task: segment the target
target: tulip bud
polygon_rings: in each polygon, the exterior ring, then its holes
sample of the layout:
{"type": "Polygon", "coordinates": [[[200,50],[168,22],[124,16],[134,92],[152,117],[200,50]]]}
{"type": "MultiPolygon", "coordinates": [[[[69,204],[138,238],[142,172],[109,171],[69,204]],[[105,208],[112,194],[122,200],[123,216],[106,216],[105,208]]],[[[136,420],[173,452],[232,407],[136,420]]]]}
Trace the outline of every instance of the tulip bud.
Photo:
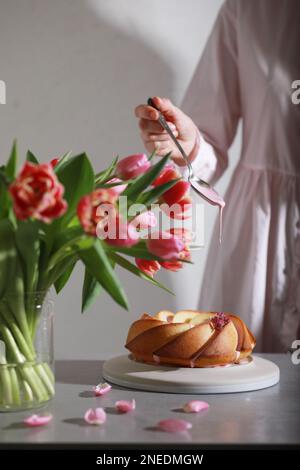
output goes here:
{"type": "Polygon", "coordinates": [[[178,238],[167,232],[159,232],[161,233],[152,234],[151,238],[147,239],[147,246],[149,251],[156,256],[163,259],[169,260],[178,259],[180,256],[180,254],[184,248],[184,242],[178,238]]]}
{"type": "Polygon", "coordinates": [[[150,161],[148,159],[147,155],[143,154],[136,154],[124,158],[118,162],[116,169],[116,175],[123,180],[131,179],[136,177],[143,173],[149,169],[151,165],[150,161]]]}

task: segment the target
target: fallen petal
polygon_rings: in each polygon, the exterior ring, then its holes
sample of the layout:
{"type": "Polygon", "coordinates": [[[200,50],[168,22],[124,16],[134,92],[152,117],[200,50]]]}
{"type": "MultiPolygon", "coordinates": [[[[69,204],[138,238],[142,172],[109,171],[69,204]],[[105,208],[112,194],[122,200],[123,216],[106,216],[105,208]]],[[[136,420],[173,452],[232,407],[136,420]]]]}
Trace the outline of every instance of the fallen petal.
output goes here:
{"type": "Polygon", "coordinates": [[[170,432],[175,433],[185,432],[190,429],[192,428],[192,424],[189,422],[184,420],[178,419],[165,419],[167,420],[163,420],[158,423],[158,428],[166,432],[170,432]]]}
{"type": "Polygon", "coordinates": [[[33,414],[24,420],[24,422],[27,426],[32,427],[42,426],[46,425],[52,420],[53,416],[50,414],[45,415],[41,415],[33,414]]]}
{"type": "Polygon", "coordinates": [[[209,408],[209,404],[206,402],[197,400],[193,400],[187,403],[183,406],[183,410],[187,413],[197,413],[208,409],[209,408]]]}
{"type": "Polygon", "coordinates": [[[116,409],[120,412],[125,413],[129,412],[135,409],[136,405],[136,403],[134,399],[130,401],[121,400],[116,402],[115,405],[116,409]]]}
{"type": "Polygon", "coordinates": [[[112,388],[110,384],[106,383],[101,383],[93,387],[93,389],[95,396],[102,396],[109,392],[111,389],[112,388]]]}
{"type": "Polygon", "coordinates": [[[99,408],[93,409],[92,408],[87,410],[84,416],[84,420],[89,424],[96,425],[100,425],[105,423],[106,419],[106,414],[103,408],[99,408]]]}

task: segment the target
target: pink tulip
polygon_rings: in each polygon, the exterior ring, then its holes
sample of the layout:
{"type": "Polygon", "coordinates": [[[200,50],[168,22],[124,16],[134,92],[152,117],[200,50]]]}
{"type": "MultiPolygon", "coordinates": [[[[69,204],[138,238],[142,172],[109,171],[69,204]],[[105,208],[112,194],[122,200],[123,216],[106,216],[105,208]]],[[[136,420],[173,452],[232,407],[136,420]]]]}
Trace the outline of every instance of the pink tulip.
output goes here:
{"type": "MultiPolygon", "coordinates": [[[[117,197],[126,189],[127,185],[128,184],[120,184],[110,187],[110,189],[117,197]]],[[[113,178],[107,182],[108,184],[119,183],[122,181],[118,178],[113,178]]]]}
{"type": "Polygon", "coordinates": [[[160,266],[161,267],[159,262],[155,260],[149,260],[136,258],[135,261],[136,264],[138,268],[146,274],[152,277],[160,270],[160,266]]]}
{"type": "Polygon", "coordinates": [[[138,243],[139,239],[139,234],[132,225],[122,221],[121,216],[117,215],[108,219],[107,227],[102,227],[99,231],[97,228],[97,233],[98,237],[105,239],[106,243],[112,246],[121,247],[130,247],[138,243]],[[103,231],[104,229],[105,236],[103,236],[103,231]]]}
{"type": "Polygon", "coordinates": [[[130,401],[120,400],[115,403],[115,406],[118,411],[122,413],[126,413],[134,410],[136,406],[136,403],[134,399],[133,399],[130,401]]]}
{"type": "Polygon", "coordinates": [[[147,246],[149,251],[156,256],[163,259],[171,260],[175,260],[179,258],[181,253],[185,246],[182,240],[173,235],[168,232],[161,232],[159,233],[151,234],[151,238],[147,239],[147,246]]]}
{"type": "Polygon", "coordinates": [[[147,171],[151,167],[151,163],[148,159],[147,155],[143,154],[136,154],[124,158],[118,162],[116,169],[116,175],[123,180],[135,178],[139,175],[147,171]]]}
{"type": "Polygon", "coordinates": [[[95,396],[102,396],[106,394],[110,391],[112,387],[107,383],[101,383],[93,387],[93,389],[95,396]]]}
{"type": "Polygon", "coordinates": [[[209,408],[209,404],[206,402],[198,400],[193,400],[187,403],[183,406],[183,410],[187,413],[197,413],[208,409],[209,408]]]}
{"type": "Polygon", "coordinates": [[[190,252],[188,246],[186,245],[183,250],[182,250],[178,256],[178,259],[173,261],[161,261],[160,263],[163,268],[169,270],[173,272],[176,272],[183,268],[183,262],[180,260],[190,260],[190,252]]]}
{"type": "Polygon", "coordinates": [[[53,418],[52,414],[42,415],[33,414],[24,420],[24,424],[25,424],[30,427],[35,427],[47,425],[53,418]]]}
{"type": "Polygon", "coordinates": [[[139,230],[146,229],[150,227],[155,227],[157,224],[157,219],[155,215],[152,211],[146,211],[136,216],[130,223],[130,225],[139,230]]]}
{"type": "Polygon", "coordinates": [[[185,432],[190,429],[192,428],[192,424],[190,422],[180,419],[165,419],[167,420],[163,420],[158,423],[158,428],[166,432],[178,433],[185,432]]]}
{"type": "Polygon", "coordinates": [[[94,425],[100,425],[105,423],[106,419],[106,414],[103,408],[99,408],[93,409],[92,408],[87,410],[84,416],[84,420],[89,424],[94,425]]]}

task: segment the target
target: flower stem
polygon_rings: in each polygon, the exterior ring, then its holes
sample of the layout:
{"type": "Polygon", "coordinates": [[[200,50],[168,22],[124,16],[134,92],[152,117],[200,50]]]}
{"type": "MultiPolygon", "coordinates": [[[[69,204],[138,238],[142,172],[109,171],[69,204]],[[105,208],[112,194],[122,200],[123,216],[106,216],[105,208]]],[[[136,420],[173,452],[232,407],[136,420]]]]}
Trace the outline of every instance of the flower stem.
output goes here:
{"type": "Polygon", "coordinates": [[[2,401],[3,405],[8,405],[12,404],[13,400],[12,386],[11,379],[8,367],[7,366],[2,364],[0,367],[0,374],[2,386],[2,401]]]}
{"type": "Polygon", "coordinates": [[[14,405],[19,405],[21,404],[20,391],[20,386],[17,374],[14,366],[13,365],[10,369],[11,380],[12,390],[12,398],[14,405]]]}

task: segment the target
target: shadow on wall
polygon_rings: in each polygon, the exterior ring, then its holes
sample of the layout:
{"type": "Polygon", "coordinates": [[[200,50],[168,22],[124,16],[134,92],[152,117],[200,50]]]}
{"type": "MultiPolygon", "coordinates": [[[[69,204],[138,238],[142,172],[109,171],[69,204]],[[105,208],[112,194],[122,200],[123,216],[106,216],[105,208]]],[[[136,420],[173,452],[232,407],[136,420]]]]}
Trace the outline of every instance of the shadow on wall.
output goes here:
{"type": "Polygon", "coordinates": [[[88,2],[80,0],[46,1],[25,0],[24,2],[7,2],[1,7],[0,28],[0,39],[1,73],[7,84],[7,107],[1,110],[1,122],[9,134],[1,145],[8,147],[12,137],[17,134],[22,145],[27,144],[46,159],[48,153],[61,153],[71,146],[75,152],[85,149],[95,156],[99,166],[109,162],[115,153],[125,154],[141,147],[135,120],[133,116],[133,109],[137,102],[143,101],[153,92],[168,93],[172,82],[171,70],[161,57],[140,39],[115,29],[104,21],[89,8],[88,2]]]}
{"type": "MultiPolygon", "coordinates": [[[[143,150],[132,109],[154,92],[169,96],[173,78],[170,68],[155,51],[140,40],[115,29],[93,13],[85,0],[48,1],[26,0],[21,2],[1,2],[0,37],[1,79],[5,80],[7,87],[7,105],[0,107],[1,155],[7,155],[13,138],[17,135],[22,153],[28,147],[45,161],[72,148],[73,152],[87,151],[99,169],[109,163],[115,154],[122,155],[143,150]]],[[[80,344],[80,357],[95,356],[102,351],[120,350],[124,342],[124,332],[135,317],[143,311],[154,312],[162,308],[173,309],[173,297],[124,273],[119,273],[129,297],[132,309],[129,315],[113,304],[108,296],[103,295],[83,319],[79,313],[80,309],[82,274],[78,269],[64,292],[56,301],[56,353],[57,357],[72,357],[80,344]]],[[[166,283],[170,283],[165,273],[166,283]]]]}

